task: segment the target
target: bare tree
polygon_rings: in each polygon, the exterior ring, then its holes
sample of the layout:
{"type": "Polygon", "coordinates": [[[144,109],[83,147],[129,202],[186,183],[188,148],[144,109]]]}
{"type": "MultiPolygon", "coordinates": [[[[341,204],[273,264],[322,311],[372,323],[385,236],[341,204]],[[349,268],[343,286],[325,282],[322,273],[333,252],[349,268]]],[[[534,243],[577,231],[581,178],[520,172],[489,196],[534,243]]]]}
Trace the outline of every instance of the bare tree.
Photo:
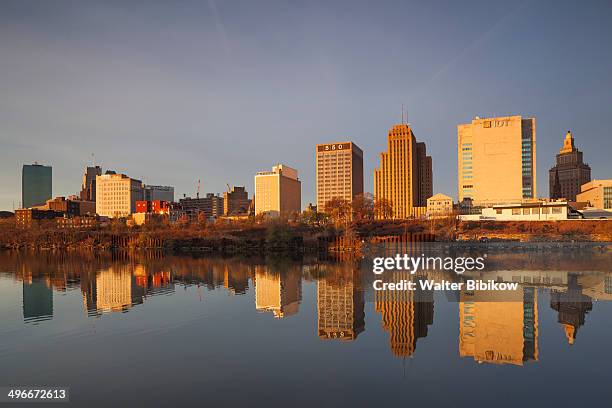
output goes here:
{"type": "Polygon", "coordinates": [[[391,201],[385,198],[377,198],[374,203],[374,214],[377,219],[391,219],[393,216],[393,209],[391,201]]]}

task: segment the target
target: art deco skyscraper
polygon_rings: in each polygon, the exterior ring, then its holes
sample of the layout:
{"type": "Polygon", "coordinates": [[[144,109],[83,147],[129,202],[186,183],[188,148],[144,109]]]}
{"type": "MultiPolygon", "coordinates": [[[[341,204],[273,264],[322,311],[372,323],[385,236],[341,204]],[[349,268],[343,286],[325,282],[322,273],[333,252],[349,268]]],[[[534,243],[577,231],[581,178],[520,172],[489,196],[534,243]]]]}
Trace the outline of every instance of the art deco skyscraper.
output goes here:
{"type": "Polygon", "coordinates": [[[380,167],[374,170],[374,194],[376,200],[385,199],[390,202],[393,212],[393,218],[401,219],[420,215],[425,212],[426,201],[432,194],[432,170],[431,157],[427,156],[425,143],[418,143],[411,127],[407,124],[402,123],[394,126],[388,132],[388,150],[380,154],[380,167]]]}
{"type": "Polygon", "coordinates": [[[591,168],[583,162],[583,153],[575,147],[572,133],[568,131],[565,138],[563,146],[556,156],[556,165],[549,170],[549,189],[550,197],[555,199],[564,198],[570,201],[576,201],[576,197],[581,191],[581,186],[591,180],[591,168]]]}

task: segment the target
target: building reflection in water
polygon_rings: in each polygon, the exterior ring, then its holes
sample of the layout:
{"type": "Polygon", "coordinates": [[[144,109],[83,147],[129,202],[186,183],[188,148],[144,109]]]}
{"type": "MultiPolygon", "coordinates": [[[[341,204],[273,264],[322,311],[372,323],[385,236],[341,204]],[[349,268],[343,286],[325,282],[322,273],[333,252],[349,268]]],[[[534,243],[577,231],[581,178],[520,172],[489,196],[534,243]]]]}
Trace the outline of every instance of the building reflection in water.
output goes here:
{"type": "MultiPolygon", "coordinates": [[[[433,290],[423,290],[417,287],[413,292],[409,290],[375,291],[375,310],[381,314],[381,322],[383,329],[389,333],[389,340],[391,349],[394,355],[401,358],[410,357],[415,351],[418,338],[423,338],[427,336],[429,325],[433,324],[434,310],[433,290]]],[[[398,282],[405,280],[419,279],[416,275],[412,275],[408,272],[402,271],[395,271],[388,274],[390,282],[398,282]]]]}
{"type": "Polygon", "coordinates": [[[537,294],[536,288],[520,286],[518,290],[499,294],[489,291],[461,291],[460,295],[459,312],[460,323],[459,350],[461,357],[471,357],[480,363],[523,365],[525,361],[538,360],[538,317],[537,294]],[[497,295],[501,299],[494,299],[497,295]]]}
{"type": "Polygon", "coordinates": [[[23,317],[25,322],[37,322],[52,319],[53,315],[53,292],[47,281],[42,279],[30,279],[29,281],[23,280],[23,317]]]}
{"type": "Polygon", "coordinates": [[[297,314],[299,310],[299,304],[302,298],[301,273],[300,267],[295,265],[289,266],[281,272],[272,271],[274,270],[263,265],[257,265],[255,268],[255,297],[256,309],[259,311],[271,311],[276,318],[281,318],[297,314]]]}
{"type": "Polygon", "coordinates": [[[558,322],[562,325],[569,344],[573,346],[579,327],[585,324],[585,317],[588,312],[592,310],[592,298],[582,293],[582,287],[578,282],[578,275],[574,274],[568,274],[568,285],[566,291],[552,290],[551,295],[550,304],[552,309],[558,312],[558,322]]]}
{"type": "Polygon", "coordinates": [[[326,275],[317,281],[318,336],[323,339],[355,340],[359,334],[365,330],[364,294],[359,271],[351,261],[343,264],[326,264],[321,267],[326,275]]]}

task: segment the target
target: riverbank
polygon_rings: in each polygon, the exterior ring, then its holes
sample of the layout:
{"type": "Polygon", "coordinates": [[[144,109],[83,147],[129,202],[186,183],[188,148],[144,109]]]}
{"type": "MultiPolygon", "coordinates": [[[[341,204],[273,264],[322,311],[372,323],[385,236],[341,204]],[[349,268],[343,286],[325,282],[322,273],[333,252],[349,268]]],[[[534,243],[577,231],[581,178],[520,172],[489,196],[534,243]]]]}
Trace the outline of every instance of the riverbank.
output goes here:
{"type": "Polygon", "coordinates": [[[153,227],[128,227],[114,225],[89,229],[62,229],[40,226],[24,229],[16,228],[14,224],[4,223],[0,226],[0,249],[72,250],[81,249],[99,250],[120,249],[160,249],[177,252],[248,253],[344,251],[359,251],[363,245],[382,244],[401,247],[414,242],[440,242],[459,247],[481,246],[485,243],[504,248],[511,249],[522,243],[529,243],[531,248],[575,247],[577,243],[612,243],[612,221],[503,222],[482,221],[478,222],[460,222],[454,219],[441,220],[361,221],[346,226],[293,224],[276,221],[264,223],[241,223],[217,225],[208,225],[204,227],[160,225],[153,227]]]}

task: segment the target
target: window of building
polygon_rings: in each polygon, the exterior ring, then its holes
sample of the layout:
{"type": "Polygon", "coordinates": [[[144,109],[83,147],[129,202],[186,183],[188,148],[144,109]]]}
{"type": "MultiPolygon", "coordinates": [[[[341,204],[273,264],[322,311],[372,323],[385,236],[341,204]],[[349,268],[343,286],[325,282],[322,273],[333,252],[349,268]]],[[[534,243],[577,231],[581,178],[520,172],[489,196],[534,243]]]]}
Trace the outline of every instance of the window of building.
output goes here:
{"type": "Polygon", "coordinates": [[[550,213],[550,209],[547,207],[543,207],[541,213],[544,214],[548,214],[550,213]]]}
{"type": "Polygon", "coordinates": [[[516,208],[517,209],[512,209],[512,215],[520,215],[521,213],[520,209],[516,208]]]}
{"type": "Polygon", "coordinates": [[[496,214],[497,214],[501,215],[502,213],[502,209],[496,209],[496,214]]]}
{"type": "Polygon", "coordinates": [[[552,214],[561,214],[562,212],[562,208],[560,207],[553,207],[552,210],[552,214]]]}
{"type": "Polygon", "coordinates": [[[529,208],[524,208],[523,211],[523,215],[529,215],[530,213],[530,212],[529,208]]]}
{"type": "Polygon", "coordinates": [[[538,208],[533,208],[532,210],[532,214],[537,215],[541,214],[540,213],[540,209],[538,208]]]}

